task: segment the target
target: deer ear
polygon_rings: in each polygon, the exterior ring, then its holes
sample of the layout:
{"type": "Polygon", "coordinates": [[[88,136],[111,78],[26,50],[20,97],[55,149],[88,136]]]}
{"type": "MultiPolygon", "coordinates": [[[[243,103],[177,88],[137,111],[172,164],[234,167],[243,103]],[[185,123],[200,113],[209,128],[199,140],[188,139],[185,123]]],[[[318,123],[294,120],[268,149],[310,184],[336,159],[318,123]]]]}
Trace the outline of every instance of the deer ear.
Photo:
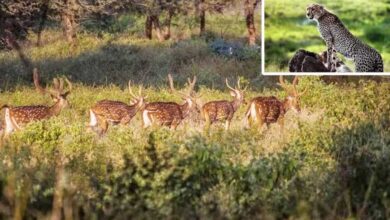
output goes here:
{"type": "Polygon", "coordinates": [[[234,91],[230,91],[230,95],[234,97],[236,96],[236,93],[234,91]]]}
{"type": "Polygon", "coordinates": [[[64,97],[66,98],[70,93],[70,91],[68,91],[64,93],[63,96],[64,97]]]}

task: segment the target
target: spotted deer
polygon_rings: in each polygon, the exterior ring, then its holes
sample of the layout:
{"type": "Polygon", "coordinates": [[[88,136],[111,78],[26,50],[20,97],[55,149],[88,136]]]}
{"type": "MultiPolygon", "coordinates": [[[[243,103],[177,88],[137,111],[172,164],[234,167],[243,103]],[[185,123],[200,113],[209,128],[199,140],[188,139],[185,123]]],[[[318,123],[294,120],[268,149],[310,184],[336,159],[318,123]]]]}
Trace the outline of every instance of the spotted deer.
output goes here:
{"type": "Polygon", "coordinates": [[[134,94],[131,87],[131,80],[128,83],[128,89],[130,94],[133,99],[129,105],[120,101],[107,100],[103,100],[99,101],[89,110],[90,120],[89,126],[93,129],[97,126],[100,128],[100,133],[103,134],[107,131],[109,123],[114,124],[128,125],[137,112],[142,110],[145,106],[145,99],[148,97],[142,95],[142,85],[139,89],[138,95],[134,94]]]}
{"type": "Polygon", "coordinates": [[[297,92],[296,86],[298,81],[298,77],[296,75],[292,84],[292,88],[289,88],[286,84],[282,76],[279,76],[280,85],[288,94],[286,98],[282,101],[273,96],[267,97],[262,97],[262,96],[254,98],[251,100],[247,111],[245,115],[246,122],[251,126],[256,123],[260,129],[265,123],[267,126],[272,123],[278,122],[283,129],[284,121],[284,116],[289,109],[291,109],[299,113],[301,111],[300,106],[300,98],[307,90],[301,93],[297,92]]]}
{"type": "Polygon", "coordinates": [[[45,89],[40,86],[38,70],[35,68],[33,72],[33,77],[35,86],[38,91],[43,94],[46,93],[50,94],[55,104],[51,106],[40,105],[12,107],[5,105],[0,108],[5,109],[5,134],[6,136],[10,134],[15,130],[20,130],[26,124],[31,122],[50,118],[51,117],[59,115],[62,109],[69,105],[67,97],[70,93],[72,89],[72,84],[66,77],[65,80],[68,85],[68,91],[64,91],[64,79],[60,78],[53,78],[53,89],[45,89]]]}
{"type": "Polygon", "coordinates": [[[230,95],[234,97],[233,101],[222,100],[216,101],[212,101],[205,104],[202,108],[202,116],[206,123],[205,128],[208,130],[211,125],[215,122],[220,121],[225,121],[225,130],[229,130],[230,124],[235,112],[236,112],[242,103],[244,103],[244,91],[240,87],[240,80],[238,79],[236,88],[232,88],[229,84],[226,78],[226,85],[230,90],[230,95]]]}
{"type": "Polygon", "coordinates": [[[193,77],[192,81],[188,78],[188,85],[187,92],[179,92],[174,88],[172,76],[169,73],[168,78],[169,84],[171,91],[180,94],[185,103],[181,104],[173,102],[154,102],[146,104],[145,108],[142,113],[143,123],[143,127],[146,128],[151,126],[154,124],[162,126],[167,126],[174,130],[177,128],[177,127],[192,111],[197,110],[197,104],[196,99],[198,98],[194,93],[194,89],[196,81],[196,76],[193,77]]]}

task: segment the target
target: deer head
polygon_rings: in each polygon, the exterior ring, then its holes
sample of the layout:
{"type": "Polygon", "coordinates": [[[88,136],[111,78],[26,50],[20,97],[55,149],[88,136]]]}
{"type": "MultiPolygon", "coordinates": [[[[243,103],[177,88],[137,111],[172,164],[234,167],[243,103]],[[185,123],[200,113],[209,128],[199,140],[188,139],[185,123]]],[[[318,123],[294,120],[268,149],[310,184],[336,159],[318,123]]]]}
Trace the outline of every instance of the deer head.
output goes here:
{"type": "Polygon", "coordinates": [[[41,94],[49,93],[52,99],[55,103],[58,103],[61,108],[68,106],[69,102],[67,101],[67,97],[70,93],[72,89],[72,85],[70,81],[65,77],[65,80],[68,85],[68,90],[64,92],[64,79],[62,78],[54,78],[53,81],[53,89],[46,89],[42,88],[40,84],[39,79],[38,69],[34,68],[33,72],[33,76],[34,84],[38,92],[43,93],[41,94]]]}
{"type": "Polygon", "coordinates": [[[282,74],[279,78],[280,85],[287,93],[287,97],[285,98],[284,105],[286,109],[292,109],[297,112],[299,112],[301,111],[300,106],[300,97],[307,92],[307,88],[302,92],[300,93],[297,91],[296,86],[298,82],[298,76],[295,76],[292,83],[292,88],[287,86],[284,79],[283,78],[282,74]]]}
{"type": "Polygon", "coordinates": [[[188,106],[188,110],[192,109],[196,109],[199,113],[198,103],[197,105],[197,99],[201,96],[196,96],[195,91],[194,93],[194,89],[197,79],[195,75],[192,80],[189,78],[187,78],[188,86],[187,85],[187,90],[186,92],[182,92],[178,91],[174,88],[173,79],[171,75],[172,74],[168,74],[168,79],[171,91],[174,92],[178,93],[188,106]]]}
{"type": "Polygon", "coordinates": [[[148,96],[143,96],[142,93],[143,88],[142,84],[139,88],[138,95],[135,95],[132,90],[131,86],[131,82],[129,79],[128,85],[128,89],[130,94],[133,99],[130,103],[130,105],[134,106],[139,110],[143,109],[145,106],[145,98],[146,100],[148,96]]]}
{"type": "Polygon", "coordinates": [[[230,89],[230,95],[234,97],[234,101],[233,101],[237,106],[235,107],[237,107],[243,103],[245,103],[244,94],[244,92],[246,89],[247,88],[241,89],[240,80],[238,77],[237,84],[234,88],[229,85],[228,79],[225,79],[226,86],[230,89]]]}

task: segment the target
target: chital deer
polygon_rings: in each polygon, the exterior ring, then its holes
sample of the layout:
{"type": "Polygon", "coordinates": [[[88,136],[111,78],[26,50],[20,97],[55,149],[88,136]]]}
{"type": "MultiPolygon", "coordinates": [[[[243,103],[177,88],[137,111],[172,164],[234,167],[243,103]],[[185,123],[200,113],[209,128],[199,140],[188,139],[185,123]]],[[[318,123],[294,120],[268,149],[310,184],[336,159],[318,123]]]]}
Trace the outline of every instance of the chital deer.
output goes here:
{"type": "Polygon", "coordinates": [[[196,76],[193,77],[192,81],[188,78],[188,88],[186,93],[176,91],[173,84],[173,80],[171,75],[169,73],[168,78],[171,91],[179,93],[184,101],[184,103],[180,105],[174,102],[154,102],[146,104],[145,108],[142,113],[143,123],[143,128],[149,127],[155,124],[162,126],[168,126],[172,129],[176,129],[177,126],[189,115],[191,111],[197,109],[196,97],[193,91],[195,86],[196,80],[196,76]]]}
{"type": "Polygon", "coordinates": [[[205,104],[202,108],[202,115],[206,123],[205,128],[208,130],[212,123],[219,121],[225,121],[225,129],[228,130],[230,126],[231,121],[235,113],[240,106],[244,101],[244,91],[240,87],[240,80],[238,79],[236,88],[232,88],[229,84],[226,78],[226,85],[230,90],[230,94],[235,98],[231,101],[224,100],[216,101],[212,101],[205,104]]]}
{"type": "Polygon", "coordinates": [[[6,105],[0,108],[5,109],[5,135],[7,136],[15,130],[19,130],[26,124],[30,122],[49,118],[55,116],[59,115],[62,109],[68,105],[67,97],[70,93],[72,89],[72,84],[66,77],[65,80],[68,85],[68,91],[64,91],[64,81],[61,77],[60,79],[54,78],[53,81],[54,89],[45,89],[40,86],[39,79],[38,71],[35,67],[33,74],[34,83],[37,90],[42,93],[49,93],[55,103],[54,105],[50,106],[38,105],[32,106],[28,106],[10,107],[6,105]]]}
{"type": "Polygon", "coordinates": [[[145,100],[148,96],[142,96],[142,86],[140,86],[138,95],[134,94],[131,88],[131,80],[128,83],[128,88],[129,92],[133,99],[129,105],[120,101],[106,100],[102,100],[96,103],[89,111],[90,117],[90,121],[89,126],[92,128],[99,126],[102,134],[106,132],[108,128],[108,123],[126,125],[130,123],[131,119],[135,116],[138,111],[142,110],[145,106],[145,100]]]}
{"type": "Polygon", "coordinates": [[[296,76],[294,77],[292,88],[288,88],[284,81],[283,76],[280,76],[279,79],[281,87],[286,90],[288,94],[284,101],[279,101],[276,97],[272,96],[268,97],[257,97],[252,99],[248,108],[245,115],[245,119],[249,122],[249,125],[253,125],[255,123],[261,128],[265,123],[267,126],[272,123],[278,122],[283,129],[284,117],[285,113],[290,109],[294,109],[297,113],[301,111],[300,106],[300,98],[306,91],[299,93],[296,88],[296,85],[298,81],[298,77],[296,76]]]}

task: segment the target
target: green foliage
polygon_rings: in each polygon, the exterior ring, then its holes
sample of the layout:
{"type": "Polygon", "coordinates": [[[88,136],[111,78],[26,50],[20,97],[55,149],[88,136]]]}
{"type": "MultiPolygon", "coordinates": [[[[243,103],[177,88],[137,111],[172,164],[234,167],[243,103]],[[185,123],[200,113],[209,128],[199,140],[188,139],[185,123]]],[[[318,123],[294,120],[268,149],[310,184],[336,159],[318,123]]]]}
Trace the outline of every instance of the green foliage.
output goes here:
{"type": "MultiPolygon", "coordinates": [[[[137,116],[129,127],[111,126],[106,136],[100,137],[84,128],[87,118],[84,109],[103,97],[118,97],[127,102],[127,93],[115,87],[102,87],[94,88],[77,85],[71,99],[72,107],[66,110],[57,118],[30,124],[25,130],[15,133],[0,150],[1,169],[5,171],[0,176],[3,189],[10,190],[7,183],[14,182],[18,188],[28,196],[27,210],[37,210],[41,213],[49,213],[55,187],[55,168],[59,158],[66,158],[67,183],[79,190],[73,201],[75,206],[81,207],[92,218],[207,218],[243,218],[268,217],[275,218],[294,217],[323,218],[335,215],[340,218],[363,217],[384,218],[388,203],[388,163],[390,140],[389,119],[390,112],[389,83],[362,82],[348,85],[343,88],[332,85],[324,85],[318,78],[306,77],[301,79],[298,89],[309,87],[310,91],[302,99],[304,109],[299,117],[291,112],[287,114],[285,128],[282,137],[278,125],[271,125],[269,129],[262,132],[243,129],[241,121],[246,107],[240,108],[233,122],[231,131],[225,132],[216,124],[208,135],[203,133],[201,124],[188,121],[174,131],[163,128],[139,129],[140,120],[137,116]]],[[[226,93],[204,88],[198,92],[204,100],[228,98],[226,93]]],[[[146,91],[151,95],[151,100],[172,99],[165,88],[146,91]]],[[[18,99],[18,93],[0,95],[10,101],[18,99]]],[[[286,92],[270,90],[263,93],[283,97],[286,92]]],[[[21,94],[34,96],[34,92],[25,88],[21,94]]],[[[247,97],[255,97],[258,93],[248,91],[247,97]]],[[[44,98],[31,99],[35,102],[44,98]]]]}
{"type": "Polygon", "coordinates": [[[101,211],[99,218],[109,218],[144,217],[178,215],[185,213],[185,210],[189,211],[200,202],[201,196],[209,191],[213,186],[217,185],[222,167],[220,163],[220,154],[218,150],[210,149],[202,143],[200,138],[194,137],[194,141],[195,145],[176,145],[171,142],[175,140],[168,141],[171,135],[165,131],[156,131],[149,134],[148,144],[143,149],[135,154],[125,156],[125,166],[118,171],[113,172],[111,166],[107,172],[111,174],[102,182],[97,185],[97,190],[99,194],[96,202],[97,208],[101,211]],[[143,209],[145,212],[138,212],[143,209]]]}

